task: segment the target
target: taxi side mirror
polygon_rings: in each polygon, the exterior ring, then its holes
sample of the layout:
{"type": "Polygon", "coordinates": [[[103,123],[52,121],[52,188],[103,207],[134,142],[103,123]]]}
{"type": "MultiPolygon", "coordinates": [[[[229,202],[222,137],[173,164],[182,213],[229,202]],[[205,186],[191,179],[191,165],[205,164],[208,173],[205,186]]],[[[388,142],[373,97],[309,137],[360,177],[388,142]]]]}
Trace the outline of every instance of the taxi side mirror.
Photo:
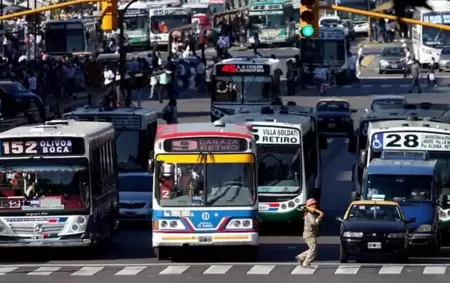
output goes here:
{"type": "Polygon", "coordinates": [[[367,150],[361,150],[359,156],[359,162],[358,162],[360,167],[366,167],[367,165],[367,150]]]}
{"type": "Polygon", "coordinates": [[[416,222],[416,218],[408,218],[410,219],[406,219],[405,222],[407,224],[415,223],[416,222]]]}
{"type": "Polygon", "coordinates": [[[341,222],[343,222],[343,219],[340,217],[336,217],[336,219],[335,217],[336,221],[341,222]]]}
{"type": "Polygon", "coordinates": [[[370,111],[368,109],[364,109],[365,113],[368,113],[370,111]]]}
{"type": "Polygon", "coordinates": [[[357,109],[352,109],[351,111],[352,113],[356,113],[357,111],[357,109]]]}

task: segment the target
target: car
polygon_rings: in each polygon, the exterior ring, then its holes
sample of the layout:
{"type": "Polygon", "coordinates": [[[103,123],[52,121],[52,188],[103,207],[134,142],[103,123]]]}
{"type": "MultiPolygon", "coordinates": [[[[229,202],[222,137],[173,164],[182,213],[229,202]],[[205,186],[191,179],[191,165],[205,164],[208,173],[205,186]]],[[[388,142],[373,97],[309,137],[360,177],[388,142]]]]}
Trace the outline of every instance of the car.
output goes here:
{"type": "Polygon", "coordinates": [[[365,22],[354,22],[353,24],[355,33],[357,36],[362,35],[367,35],[369,30],[369,22],[367,21],[365,22]]]}
{"type": "Polygon", "coordinates": [[[398,203],[393,201],[375,200],[360,200],[351,202],[343,218],[336,218],[340,223],[340,254],[339,259],[341,263],[346,263],[351,259],[373,259],[377,258],[390,259],[395,259],[403,262],[408,261],[408,246],[409,242],[407,224],[415,222],[415,218],[406,219],[398,203]]]}
{"type": "Polygon", "coordinates": [[[344,26],[344,25],[339,16],[324,16],[319,19],[319,26],[330,27],[335,27],[342,28],[346,37],[349,36],[349,31],[348,27],[344,26]]]}
{"type": "Polygon", "coordinates": [[[119,190],[119,201],[120,221],[151,221],[152,215],[152,208],[153,174],[146,172],[131,172],[129,173],[120,173],[118,186],[119,190]]]}
{"type": "Polygon", "coordinates": [[[404,72],[404,63],[402,60],[406,55],[403,47],[399,46],[391,46],[387,47],[384,47],[379,57],[379,74],[389,73],[404,72]]]}
{"type": "Polygon", "coordinates": [[[356,39],[356,35],[353,24],[351,21],[343,21],[343,23],[344,27],[348,29],[348,38],[349,40],[354,41],[356,39]]]}
{"type": "Polygon", "coordinates": [[[366,113],[381,110],[390,110],[403,109],[406,104],[408,104],[408,103],[405,97],[400,95],[381,95],[383,96],[378,96],[374,98],[373,99],[370,108],[365,110],[366,113]]]}
{"type": "Polygon", "coordinates": [[[319,133],[326,135],[341,136],[348,137],[353,136],[353,124],[352,113],[358,112],[354,109],[352,109],[350,104],[347,100],[339,98],[325,98],[319,100],[316,106],[315,110],[315,114],[317,118],[318,124],[318,129],[319,133]]]}
{"type": "Polygon", "coordinates": [[[441,53],[437,64],[438,64],[439,71],[442,72],[450,71],[450,47],[445,47],[447,48],[443,48],[441,53]]]}
{"type": "Polygon", "coordinates": [[[31,113],[32,123],[39,122],[45,122],[46,118],[46,109],[42,99],[36,94],[31,91],[18,82],[14,81],[0,81],[0,89],[3,95],[7,97],[1,97],[2,106],[1,109],[1,113],[3,118],[16,118],[20,115],[24,113],[31,113]]]}

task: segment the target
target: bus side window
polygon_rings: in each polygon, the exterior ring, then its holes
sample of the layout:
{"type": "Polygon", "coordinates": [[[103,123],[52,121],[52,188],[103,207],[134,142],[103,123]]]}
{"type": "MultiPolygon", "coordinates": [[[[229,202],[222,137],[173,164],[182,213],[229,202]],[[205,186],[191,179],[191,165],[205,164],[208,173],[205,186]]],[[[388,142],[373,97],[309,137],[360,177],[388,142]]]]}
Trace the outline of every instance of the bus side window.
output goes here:
{"type": "Polygon", "coordinates": [[[92,167],[91,165],[93,173],[91,174],[92,178],[92,193],[97,196],[101,194],[101,190],[100,173],[99,167],[100,169],[99,150],[97,147],[93,152],[92,167]]]}

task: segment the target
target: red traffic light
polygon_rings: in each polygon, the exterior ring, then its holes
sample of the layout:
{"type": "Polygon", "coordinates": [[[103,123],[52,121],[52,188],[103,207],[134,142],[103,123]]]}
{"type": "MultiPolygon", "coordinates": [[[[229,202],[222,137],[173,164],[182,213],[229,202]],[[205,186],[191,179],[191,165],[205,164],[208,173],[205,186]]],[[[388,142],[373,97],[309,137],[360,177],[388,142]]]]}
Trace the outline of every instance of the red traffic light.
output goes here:
{"type": "Polygon", "coordinates": [[[301,0],[301,5],[306,6],[313,6],[316,2],[316,0],[301,0]]]}
{"type": "Polygon", "coordinates": [[[301,13],[301,20],[305,22],[312,22],[314,19],[314,15],[313,11],[307,10],[301,13]]]}

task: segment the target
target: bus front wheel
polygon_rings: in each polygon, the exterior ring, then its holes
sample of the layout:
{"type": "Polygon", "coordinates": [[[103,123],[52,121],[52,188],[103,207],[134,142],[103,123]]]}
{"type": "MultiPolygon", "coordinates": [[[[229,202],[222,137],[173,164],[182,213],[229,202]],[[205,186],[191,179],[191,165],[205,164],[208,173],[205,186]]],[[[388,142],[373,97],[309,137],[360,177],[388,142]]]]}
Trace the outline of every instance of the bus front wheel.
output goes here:
{"type": "Polygon", "coordinates": [[[166,247],[157,247],[159,248],[155,248],[154,251],[155,254],[157,259],[160,260],[168,260],[170,256],[169,251],[170,250],[166,247]]]}

